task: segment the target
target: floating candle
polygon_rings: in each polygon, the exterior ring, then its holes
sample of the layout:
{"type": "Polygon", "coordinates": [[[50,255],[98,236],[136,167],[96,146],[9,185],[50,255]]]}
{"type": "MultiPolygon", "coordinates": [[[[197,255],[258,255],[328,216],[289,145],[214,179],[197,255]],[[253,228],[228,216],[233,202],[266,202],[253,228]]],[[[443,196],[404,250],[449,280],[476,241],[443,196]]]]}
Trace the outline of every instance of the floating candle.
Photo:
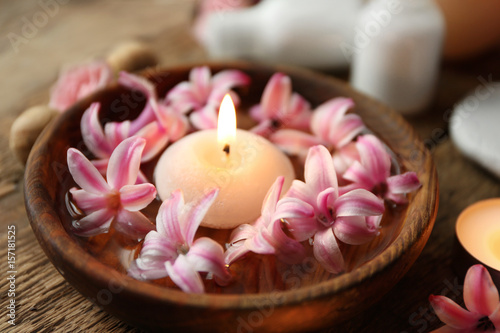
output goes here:
{"type": "Polygon", "coordinates": [[[247,131],[236,129],[236,119],[234,106],[228,94],[221,104],[219,115],[218,129],[199,131],[185,137],[171,145],[163,154],[158,162],[154,174],[157,191],[162,200],[169,198],[171,193],[178,188],[182,189],[187,203],[202,197],[203,193],[215,187],[220,189],[218,197],[206,215],[201,225],[212,228],[223,229],[233,228],[244,223],[252,223],[259,217],[264,197],[271,186],[278,176],[285,176],[284,194],[295,177],[293,167],[288,157],[266,139],[247,131]]]}
{"type": "Polygon", "coordinates": [[[500,198],[490,199],[478,202],[470,206],[461,213],[457,221],[456,228],[456,233],[458,240],[465,250],[477,260],[481,263],[494,269],[500,272],[500,198]]]}

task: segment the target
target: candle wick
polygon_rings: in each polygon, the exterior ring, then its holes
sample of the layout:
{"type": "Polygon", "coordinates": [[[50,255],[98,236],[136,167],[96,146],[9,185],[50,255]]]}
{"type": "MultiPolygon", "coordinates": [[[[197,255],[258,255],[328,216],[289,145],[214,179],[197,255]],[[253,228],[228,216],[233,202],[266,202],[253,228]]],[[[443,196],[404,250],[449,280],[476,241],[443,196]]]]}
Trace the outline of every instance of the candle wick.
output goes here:
{"type": "Polygon", "coordinates": [[[229,155],[230,151],[230,146],[229,144],[225,144],[225,147],[224,145],[223,151],[227,154],[225,155],[229,155]]]}

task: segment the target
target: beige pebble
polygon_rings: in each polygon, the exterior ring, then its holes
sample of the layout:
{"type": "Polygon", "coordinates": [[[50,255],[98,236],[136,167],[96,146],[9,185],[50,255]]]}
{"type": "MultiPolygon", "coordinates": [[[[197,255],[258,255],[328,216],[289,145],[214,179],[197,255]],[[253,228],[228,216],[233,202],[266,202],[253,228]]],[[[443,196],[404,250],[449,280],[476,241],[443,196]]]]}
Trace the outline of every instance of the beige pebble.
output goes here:
{"type": "Polygon", "coordinates": [[[18,116],[11,127],[9,145],[18,160],[23,164],[25,164],[32,147],[39,135],[48,123],[60,113],[44,105],[38,105],[40,106],[35,106],[28,109],[18,116]]]}
{"type": "Polygon", "coordinates": [[[106,60],[111,67],[116,72],[123,71],[132,72],[144,69],[145,68],[157,65],[158,59],[156,55],[151,48],[143,43],[136,41],[127,41],[129,42],[124,42],[118,45],[111,51],[106,60]]]}

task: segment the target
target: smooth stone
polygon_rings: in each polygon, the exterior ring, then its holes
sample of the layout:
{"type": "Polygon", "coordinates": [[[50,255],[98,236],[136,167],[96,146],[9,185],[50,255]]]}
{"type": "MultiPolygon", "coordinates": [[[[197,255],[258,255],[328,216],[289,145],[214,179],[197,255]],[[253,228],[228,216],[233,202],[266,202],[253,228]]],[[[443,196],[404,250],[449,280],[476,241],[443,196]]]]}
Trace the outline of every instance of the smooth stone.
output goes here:
{"type": "Polygon", "coordinates": [[[499,178],[500,178],[500,82],[496,82],[479,86],[468,96],[458,103],[454,110],[450,120],[450,132],[452,140],[456,146],[464,155],[473,160],[499,178]]]}

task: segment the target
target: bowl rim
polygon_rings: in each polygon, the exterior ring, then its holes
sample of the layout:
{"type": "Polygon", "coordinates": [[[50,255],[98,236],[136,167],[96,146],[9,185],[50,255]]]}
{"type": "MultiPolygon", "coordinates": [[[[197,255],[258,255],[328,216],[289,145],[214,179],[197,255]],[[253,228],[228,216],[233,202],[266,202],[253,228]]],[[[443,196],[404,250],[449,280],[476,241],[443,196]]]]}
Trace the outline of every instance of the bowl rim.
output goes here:
{"type": "MultiPolygon", "coordinates": [[[[116,287],[133,295],[152,299],[156,301],[193,307],[208,307],[222,309],[254,309],[258,303],[272,298],[276,306],[288,305],[334,294],[356,286],[368,279],[380,274],[411,248],[433,225],[437,211],[438,199],[438,187],[436,179],[435,188],[427,191],[419,190],[416,195],[425,196],[428,207],[428,219],[409,221],[417,227],[413,230],[405,223],[394,241],[375,257],[385,259],[385,265],[379,265],[376,260],[372,260],[351,271],[313,285],[288,290],[251,294],[189,294],[175,289],[162,287],[145,281],[136,280],[104,264],[87,252],[66,233],[57,212],[48,200],[48,194],[43,185],[43,173],[36,167],[40,166],[39,157],[45,162],[43,155],[48,149],[45,144],[61,124],[71,120],[71,114],[99,94],[111,89],[112,85],[78,102],[47,126],[34,145],[26,165],[24,186],[25,204],[31,226],[42,248],[48,254],[46,247],[59,254],[60,258],[49,258],[60,274],[64,276],[55,261],[62,261],[77,272],[85,271],[86,263],[91,262],[97,266],[89,279],[106,282],[112,279],[116,287]],[[56,227],[58,242],[51,242],[52,233],[49,226],[56,227]]],[[[232,69],[258,68],[272,73],[278,71],[299,76],[312,76],[316,79],[330,85],[340,86],[354,99],[365,99],[382,109],[404,126],[420,154],[419,166],[425,164],[429,173],[428,178],[436,177],[436,170],[430,154],[411,126],[395,111],[375,100],[356,91],[342,80],[310,70],[288,66],[274,66],[238,61],[226,62],[200,62],[171,67],[159,68],[142,72],[145,77],[168,71],[189,71],[192,67],[207,66],[211,68],[232,69]]],[[[424,187],[430,183],[426,179],[421,181],[424,187]]],[[[405,220],[411,217],[407,214],[405,220]]]]}

